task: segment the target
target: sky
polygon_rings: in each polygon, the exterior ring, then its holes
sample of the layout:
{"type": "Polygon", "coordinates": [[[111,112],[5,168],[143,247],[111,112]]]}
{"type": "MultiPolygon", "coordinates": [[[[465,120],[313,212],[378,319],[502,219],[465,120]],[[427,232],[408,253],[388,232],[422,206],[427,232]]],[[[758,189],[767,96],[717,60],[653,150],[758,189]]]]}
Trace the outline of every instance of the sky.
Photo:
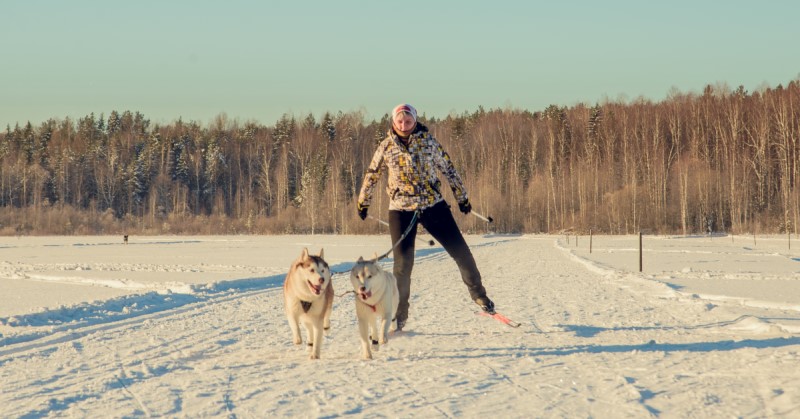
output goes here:
{"type": "Polygon", "coordinates": [[[457,0],[386,2],[363,0],[317,1],[185,1],[3,0],[0,9],[0,127],[59,119],[128,110],[141,112],[154,123],[168,123],[180,119],[207,124],[223,113],[229,119],[273,125],[284,114],[302,117],[310,113],[319,118],[326,112],[362,112],[366,120],[379,119],[398,103],[412,103],[424,116],[438,117],[493,108],[541,110],[550,105],[566,106],[643,98],[659,101],[672,91],[699,92],[708,84],[743,85],[749,92],[800,78],[800,55],[798,51],[800,2],[787,0],[765,2],[681,0],[669,2],[627,1],[541,1],[533,0],[485,1],[457,0]]]}

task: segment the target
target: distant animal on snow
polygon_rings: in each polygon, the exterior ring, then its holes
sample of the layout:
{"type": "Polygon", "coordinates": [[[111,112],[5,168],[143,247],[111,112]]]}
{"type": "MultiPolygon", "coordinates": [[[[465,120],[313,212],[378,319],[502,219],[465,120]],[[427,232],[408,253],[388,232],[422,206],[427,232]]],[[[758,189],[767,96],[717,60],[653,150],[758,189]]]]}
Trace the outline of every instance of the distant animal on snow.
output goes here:
{"type": "Polygon", "coordinates": [[[356,313],[358,318],[360,338],[362,346],[362,359],[372,359],[371,343],[374,343],[373,339],[377,338],[377,344],[382,345],[388,343],[388,334],[395,317],[399,303],[399,293],[395,276],[391,273],[382,269],[377,262],[377,254],[372,260],[365,260],[361,256],[352,270],[350,278],[356,297],[356,313]],[[380,320],[380,327],[377,326],[380,320]]]}
{"type": "Polygon", "coordinates": [[[307,334],[307,342],[311,348],[310,359],[319,359],[323,337],[323,332],[329,330],[334,293],[331,277],[331,272],[323,257],[323,249],[318,256],[308,254],[308,249],[304,248],[299,258],[293,262],[286,276],[284,283],[284,299],[286,316],[292,332],[293,342],[298,345],[302,343],[300,324],[305,327],[307,334]]]}

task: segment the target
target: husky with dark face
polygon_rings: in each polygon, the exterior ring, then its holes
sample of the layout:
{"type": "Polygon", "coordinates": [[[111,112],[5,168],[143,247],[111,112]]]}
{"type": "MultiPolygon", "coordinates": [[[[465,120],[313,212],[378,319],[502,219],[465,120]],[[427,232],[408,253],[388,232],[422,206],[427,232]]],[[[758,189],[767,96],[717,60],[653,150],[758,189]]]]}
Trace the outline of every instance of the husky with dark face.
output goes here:
{"type": "Polygon", "coordinates": [[[359,329],[362,346],[362,359],[372,359],[371,346],[371,340],[377,338],[377,343],[382,345],[388,343],[388,334],[399,304],[399,293],[396,279],[392,273],[385,271],[377,264],[377,256],[370,260],[365,260],[361,256],[351,271],[351,281],[356,297],[356,312],[359,323],[359,329]],[[377,326],[380,318],[380,327],[377,326]]]}
{"type": "Polygon", "coordinates": [[[304,324],[307,334],[307,341],[311,349],[310,359],[319,359],[321,346],[323,338],[323,330],[327,331],[330,327],[330,319],[334,294],[329,267],[323,258],[323,253],[321,249],[318,256],[310,255],[307,248],[304,248],[299,258],[294,261],[284,281],[284,292],[285,310],[289,324],[292,330],[293,342],[298,345],[302,343],[300,328],[300,323],[304,324]]]}

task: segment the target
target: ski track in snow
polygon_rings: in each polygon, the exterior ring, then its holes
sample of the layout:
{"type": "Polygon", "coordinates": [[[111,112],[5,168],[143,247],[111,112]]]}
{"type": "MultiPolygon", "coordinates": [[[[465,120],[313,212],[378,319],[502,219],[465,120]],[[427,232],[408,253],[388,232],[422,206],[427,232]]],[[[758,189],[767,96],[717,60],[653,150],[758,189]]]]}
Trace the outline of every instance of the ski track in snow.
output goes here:
{"type": "MultiPolygon", "coordinates": [[[[800,312],[781,306],[744,305],[740,300],[710,300],[680,291],[642,275],[619,270],[582,258],[553,236],[471,237],[471,246],[489,294],[500,312],[523,325],[516,329],[478,315],[453,262],[440,247],[418,249],[412,282],[411,311],[406,331],[392,335],[371,361],[361,360],[352,293],[334,299],[332,329],[324,340],[321,360],[309,361],[306,345],[294,346],[283,310],[282,281],[291,259],[283,270],[223,264],[213,269],[241,274],[241,279],[201,284],[155,282],[151,291],[107,300],[0,318],[0,412],[7,417],[113,416],[312,417],[539,417],[664,417],[800,416],[800,337],[795,327],[800,321],[800,312]]],[[[88,270],[151,271],[167,279],[171,272],[191,272],[192,265],[157,266],[112,264],[63,265],[68,273],[78,265],[88,270]]],[[[0,268],[0,275],[43,281],[37,271],[54,271],[57,264],[24,265],[5,262],[0,268]]],[[[351,288],[346,274],[336,274],[333,281],[337,296],[351,288]]],[[[54,280],[97,286],[64,274],[54,280]]],[[[334,272],[346,271],[352,264],[341,262],[331,264],[334,272]]],[[[337,250],[326,248],[326,258],[337,250]]],[[[390,270],[391,258],[382,262],[390,270]]]]}

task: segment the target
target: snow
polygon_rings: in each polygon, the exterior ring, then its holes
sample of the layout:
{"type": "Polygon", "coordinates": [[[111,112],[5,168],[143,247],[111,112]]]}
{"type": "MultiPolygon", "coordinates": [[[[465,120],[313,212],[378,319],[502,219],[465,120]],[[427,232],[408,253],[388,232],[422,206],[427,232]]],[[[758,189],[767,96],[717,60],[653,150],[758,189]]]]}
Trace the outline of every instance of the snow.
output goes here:
{"type": "MultiPolygon", "coordinates": [[[[391,245],[387,236],[320,236],[131,237],[126,246],[120,237],[0,237],[0,417],[125,417],[136,416],[199,417],[537,417],[800,417],[800,243],[778,237],[643,237],[643,272],[639,272],[638,236],[594,236],[590,254],[588,237],[522,235],[467,235],[487,289],[500,312],[523,325],[515,329],[476,313],[454,264],[441,247],[418,242],[407,331],[392,335],[371,361],[361,360],[355,306],[346,272],[359,257],[385,253],[391,245]],[[282,282],[289,266],[305,246],[315,255],[322,247],[334,273],[335,298],[331,332],[325,337],[321,360],[309,360],[306,346],[294,346],[283,311],[282,282]]],[[[392,259],[383,259],[384,268],[391,269],[392,259]]]]}

